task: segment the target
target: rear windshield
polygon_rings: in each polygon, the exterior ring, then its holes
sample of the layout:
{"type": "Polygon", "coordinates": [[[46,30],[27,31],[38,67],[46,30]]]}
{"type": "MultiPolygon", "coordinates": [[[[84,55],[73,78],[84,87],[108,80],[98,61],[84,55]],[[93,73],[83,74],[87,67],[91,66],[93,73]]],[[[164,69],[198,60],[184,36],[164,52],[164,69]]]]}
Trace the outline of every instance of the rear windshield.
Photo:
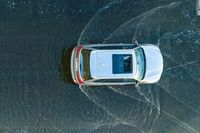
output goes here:
{"type": "Polygon", "coordinates": [[[80,60],[80,74],[82,79],[84,80],[88,80],[92,79],[90,73],[90,56],[91,50],[86,49],[82,49],[81,51],[80,60]]]}
{"type": "Polygon", "coordinates": [[[113,74],[121,74],[132,73],[132,55],[130,54],[113,54],[112,57],[112,62],[113,74]]]}

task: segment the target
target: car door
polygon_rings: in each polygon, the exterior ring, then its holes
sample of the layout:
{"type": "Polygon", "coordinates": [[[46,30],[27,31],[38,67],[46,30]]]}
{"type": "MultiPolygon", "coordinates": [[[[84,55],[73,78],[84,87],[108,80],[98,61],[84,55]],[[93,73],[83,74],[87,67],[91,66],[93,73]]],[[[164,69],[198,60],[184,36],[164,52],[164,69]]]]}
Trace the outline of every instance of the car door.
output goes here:
{"type": "Polygon", "coordinates": [[[131,84],[135,84],[138,82],[136,80],[132,79],[94,79],[87,82],[92,85],[122,85],[131,84]]]}
{"type": "Polygon", "coordinates": [[[98,44],[86,45],[85,47],[86,49],[95,50],[107,50],[122,49],[132,49],[136,47],[138,45],[134,44],[125,44],[119,43],[121,44],[98,44]]]}

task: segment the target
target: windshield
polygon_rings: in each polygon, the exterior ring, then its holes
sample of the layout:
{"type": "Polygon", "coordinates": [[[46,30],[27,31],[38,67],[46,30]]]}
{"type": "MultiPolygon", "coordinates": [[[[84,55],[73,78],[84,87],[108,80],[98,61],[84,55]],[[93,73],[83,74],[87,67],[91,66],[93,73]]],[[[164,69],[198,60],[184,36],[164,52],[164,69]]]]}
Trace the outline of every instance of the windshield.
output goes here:
{"type": "Polygon", "coordinates": [[[142,48],[140,47],[136,49],[135,48],[136,61],[137,65],[136,70],[137,68],[136,75],[136,79],[138,80],[142,80],[144,78],[145,72],[145,61],[144,52],[142,48]]]}

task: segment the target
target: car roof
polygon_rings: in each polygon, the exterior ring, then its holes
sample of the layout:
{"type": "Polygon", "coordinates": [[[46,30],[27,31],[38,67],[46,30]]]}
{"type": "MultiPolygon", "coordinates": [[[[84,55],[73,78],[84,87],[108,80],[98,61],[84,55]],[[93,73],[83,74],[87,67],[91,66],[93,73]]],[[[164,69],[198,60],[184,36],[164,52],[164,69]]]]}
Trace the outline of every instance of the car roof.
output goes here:
{"type": "Polygon", "coordinates": [[[134,64],[136,64],[135,57],[135,52],[134,54],[133,49],[123,49],[119,50],[93,50],[90,55],[90,69],[91,77],[95,79],[103,79],[108,78],[106,79],[115,78],[128,78],[133,79],[136,70],[136,66],[134,64]],[[132,73],[127,73],[113,74],[112,59],[112,55],[114,54],[128,54],[132,55],[132,61],[133,63],[132,73]]]}

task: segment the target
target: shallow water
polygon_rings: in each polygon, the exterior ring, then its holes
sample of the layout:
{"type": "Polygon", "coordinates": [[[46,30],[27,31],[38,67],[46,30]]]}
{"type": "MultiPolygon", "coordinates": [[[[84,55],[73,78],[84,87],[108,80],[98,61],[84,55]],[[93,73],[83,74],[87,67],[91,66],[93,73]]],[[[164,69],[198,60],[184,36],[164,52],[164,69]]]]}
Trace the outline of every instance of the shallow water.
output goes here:
{"type": "Polygon", "coordinates": [[[200,62],[199,58],[200,50],[200,24],[199,18],[195,14],[195,0],[187,0],[178,1],[170,0],[107,0],[90,2],[88,1],[65,1],[61,0],[55,1],[45,0],[43,1],[37,0],[20,1],[9,0],[0,2],[0,37],[1,41],[0,46],[0,109],[0,132],[11,133],[37,132],[58,133],[68,132],[77,133],[105,133],[109,132],[114,133],[132,133],[147,132],[158,133],[162,132],[173,133],[181,132],[184,133],[196,133],[200,132],[200,92],[199,88],[200,84],[200,62]],[[104,86],[94,87],[88,86],[78,86],[64,82],[60,76],[59,65],[62,57],[62,50],[67,47],[71,47],[77,44],[102,43],[130,43],[136,40],[140,43],[151,43],[159,46],[163,54],[164,60],[164,71],[161,79],[157,84],[149,85],[140,85],[137,88],[133,85],[119,86],[104,86]]]}
{"type": "Polygon", "coordinates": [[[200,44],[199,43],[199,28],[198,17],[196,17],[194,12],[195,6],[194,1],[179,1],[157,6],[137,16],[130,16],[129,14],[125,14],[120,18],[116,19],[112,15],[117,14],[122,10],[126,12],[130,11],[135,3],[128,1],[116,1],[99,10],[95,16],[90,21],[83,31],[79,40],[79,44],[87,44],[91,42],[100,43],[132,43],[136,40],[140,43],[151,43],[159,46],[163,54],[165,67],[161,80],[157,84],[151,85],[140,85],[139,87],[131,86],[113,86],[95,87],[81,86],[82,92],[98,106],[105,110],[106,113],[111,116],[121,123],[126,123],[142,132],[175,132],[179,131],[192,132],[199,132],[200,128],[198,124],[199,120],[199,107],[200,103],[197,99],[200,92],[198,88],[200,84],[199,77],[200,70],[199,69],[200,62],[199,57],[200,44]],[[104,26],[105,22],[114,22],[111,20],[116,20],[113,25],[117,25],[111,30],[104,26]],[[125,22],[123,16],[125,16],[127,20],[125,22]],[[193,119],[195,119],[195,123],[192,123],[193,119]],[[163,128],[167,125],[168,129],[163,128]],[[124,5],[125,3],[129,3],[129,5],[124,5]],[[162,121],[168,121],[163,123],[162,121]]]}

